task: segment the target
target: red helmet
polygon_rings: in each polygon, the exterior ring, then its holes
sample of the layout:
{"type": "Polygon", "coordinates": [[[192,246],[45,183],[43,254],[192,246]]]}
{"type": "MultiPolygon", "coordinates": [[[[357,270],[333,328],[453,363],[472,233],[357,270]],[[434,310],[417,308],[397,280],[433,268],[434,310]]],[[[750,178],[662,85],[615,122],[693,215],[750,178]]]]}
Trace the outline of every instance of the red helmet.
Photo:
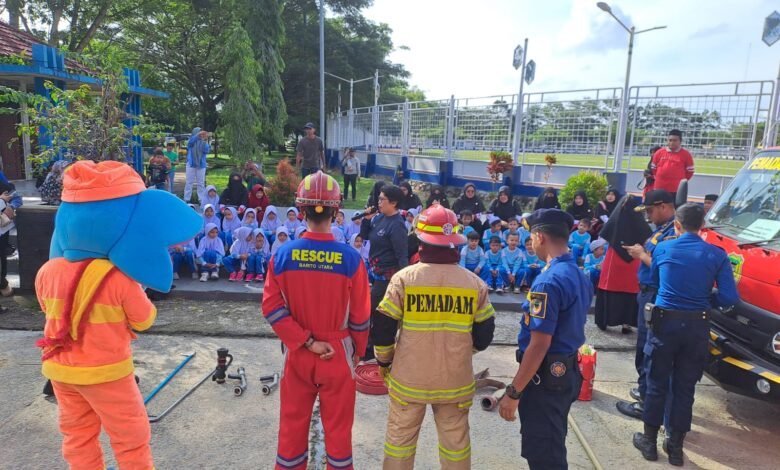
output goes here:
{"type": "Polygon", "coordinates": [[[297,189],[295,202],[298,207],[304,207],[308,206],[315,207],[340,207],[341,201],[341,195],[340,186],[334,178],[320,171],[308,175],[301,181],[297,189]]]}
{"type": "Polygon", "coordinates": [[[437,246],[454,247],[468,243],[466,238],[461,232],[461,227],[454,212],[435,202],[432,206],[422,212],[417,218],[415,229],[415,233],[420,241],[427,244],[437,246]]]}

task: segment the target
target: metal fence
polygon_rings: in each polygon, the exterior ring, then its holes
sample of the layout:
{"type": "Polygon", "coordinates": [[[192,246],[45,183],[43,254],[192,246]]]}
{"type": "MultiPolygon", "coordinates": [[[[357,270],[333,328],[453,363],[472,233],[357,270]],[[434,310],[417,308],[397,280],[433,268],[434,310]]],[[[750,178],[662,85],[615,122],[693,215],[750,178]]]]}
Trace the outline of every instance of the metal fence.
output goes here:
{"type": "MultiPolygon", "coordinates": [[[[640,170],[647,164],[649,148],[665,144],[667,131],[676,127],[684,132],[684,145],[696,157],[698,174],[733,175],[761,144],[770,145],[769,139],[764,139],[765,129],[780,120],[780,106],[773,102],[776,83],[771,81],[645,86],[631,87],[628,97],[628,121],[623,169],[640,170]]],[[[352,147],[377,153],[461,160],[487,160],[491,151],[511,152],[518,95],[400,103],[350,110],[329,117],[327,131],[328,148],[352,147]]],[[[541,164],[546,154],[556,154],[559,166],[612,169],[623,90],[617,88],[526,93],[522,95],[523,109],[518,161],[523,164],[541,164]]]]}

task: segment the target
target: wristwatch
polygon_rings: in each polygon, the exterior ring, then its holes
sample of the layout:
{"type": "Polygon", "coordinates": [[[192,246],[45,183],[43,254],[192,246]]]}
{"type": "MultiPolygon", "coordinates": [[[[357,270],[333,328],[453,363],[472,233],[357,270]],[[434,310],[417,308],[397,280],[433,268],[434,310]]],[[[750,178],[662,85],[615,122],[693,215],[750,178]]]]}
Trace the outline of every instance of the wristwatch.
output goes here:
{"type": "Polygon", "coordinates": [[[516,400],[520,399],[521,395],[521,392],[515,389],[515,387],[510,383],[506,388],[505,395],[511,399],[516,400]]]}
{"type": "Polygon", "coordinates": [[[313,344],[315,341],[314,337],[312,336],[311,336],[304,342],[303,346],[307,349],[311,349],[310,348],[313,344]]]}

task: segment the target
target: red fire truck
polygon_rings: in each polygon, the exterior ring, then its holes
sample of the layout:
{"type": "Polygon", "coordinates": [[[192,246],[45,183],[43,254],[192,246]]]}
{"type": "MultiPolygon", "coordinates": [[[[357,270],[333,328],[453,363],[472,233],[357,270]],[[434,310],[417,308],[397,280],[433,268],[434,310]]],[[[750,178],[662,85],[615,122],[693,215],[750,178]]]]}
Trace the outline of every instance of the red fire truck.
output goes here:
{"type": "Polygon", "coordinates": [[[711,361],[705,373],[725,389],[741,394],[769,401],[780,402],[780,146],[760,152],[740,170],[708,214],[702,236],[706,241],[724,249],[731,260],[741,301],[733,310],[726,312],[713,310],[710,344],[711,361]]]}

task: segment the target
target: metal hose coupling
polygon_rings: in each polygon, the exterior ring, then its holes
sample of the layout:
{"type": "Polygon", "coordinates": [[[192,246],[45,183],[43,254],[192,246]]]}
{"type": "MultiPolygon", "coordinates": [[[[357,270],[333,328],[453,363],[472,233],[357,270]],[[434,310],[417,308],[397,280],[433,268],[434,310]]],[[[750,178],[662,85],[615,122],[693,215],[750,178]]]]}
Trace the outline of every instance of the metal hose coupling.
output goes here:
{"type": "Polygon", "coordinates": [[[234,385],[234,395],[237,397],[242,395],[246,391],[247,385],[247,381],[245,373],[245,369],[242,367],[237,367],[237,375],[228,375],[228,378],[233,379],[240,380],[240,384],[234,385]]]}
{"type": "Polygon", "coordinates": [[[279,382],[279,373],[274,373],[273,375],[269,375],[260,377],[260,380],[263,385],[261,389],[262,393],[266,396],[270,395],[273,390],[278,386],[279,382]]]}

